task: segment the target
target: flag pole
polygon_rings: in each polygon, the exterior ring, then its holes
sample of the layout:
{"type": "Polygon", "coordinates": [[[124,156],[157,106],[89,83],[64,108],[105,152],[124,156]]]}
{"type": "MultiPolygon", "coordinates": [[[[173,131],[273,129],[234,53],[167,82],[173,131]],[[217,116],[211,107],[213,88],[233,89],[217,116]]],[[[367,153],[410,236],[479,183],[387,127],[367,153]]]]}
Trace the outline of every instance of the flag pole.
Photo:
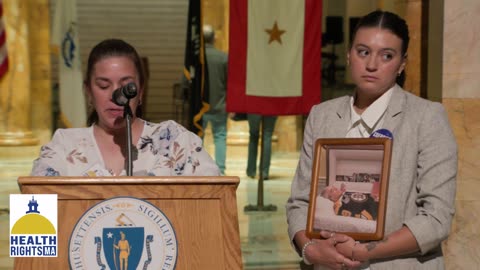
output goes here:
{"type": "Polygon", "coordinates": [[[264,146],[265,136],[265,120],[263,114],[261,117],[261,138],[260,153],[259,176],[257,192],[257,205],[248,205],[244,207],[244,212],[259,211],[277,211],[277,206],[271,204],[264,206],[264,177],[263,173],[264,155],[264,150],[265,144],[264,146]]]}

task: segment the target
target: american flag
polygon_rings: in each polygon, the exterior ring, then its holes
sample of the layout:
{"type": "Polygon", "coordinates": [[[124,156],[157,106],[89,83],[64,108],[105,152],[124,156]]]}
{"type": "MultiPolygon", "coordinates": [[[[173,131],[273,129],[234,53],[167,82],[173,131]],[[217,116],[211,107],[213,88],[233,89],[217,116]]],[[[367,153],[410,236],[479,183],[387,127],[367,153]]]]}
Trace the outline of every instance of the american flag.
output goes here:
{"type": "Polygon", "coordinates": [[[5,27],[3,21],[3,1],[0,0],[0,79],[7,72],[8,68],[8,58],[6,46],[6,40],[5,27]]]}

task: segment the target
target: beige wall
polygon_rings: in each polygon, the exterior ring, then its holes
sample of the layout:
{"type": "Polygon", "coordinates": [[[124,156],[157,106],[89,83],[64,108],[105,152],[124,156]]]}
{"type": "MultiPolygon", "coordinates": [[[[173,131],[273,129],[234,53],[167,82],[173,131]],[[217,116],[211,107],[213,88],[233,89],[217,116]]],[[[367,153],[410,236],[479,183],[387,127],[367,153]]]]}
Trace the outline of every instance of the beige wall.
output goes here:
{"type": "Polygon", "coordinates": [[[444,27],[444,36],[443,40],[444,44],[443,73],[443,98],[480,98],[480,41],[477,34],[480,33],[480,1],[476,0],[466,0],[462,1],[446,0],[444,10],[445,14],[444,27]]]}
{"type": "Polygon", "coordinates": [[[478,195],[480,188],[480,95],[479,89],[480,83],[480,40],[478,36],[480,29],[480,1],[474,0],[457,1],[453,0],[445,0],[443,28],[443,103],[447,109],[456,137],[459,147],[459,166],[457,182],[456,214],[451,235],[445,245],[445,250],[448,269],[477,269],[480,264],[480,234],[478,228],[480,228],[480,199],[478,195]]]}

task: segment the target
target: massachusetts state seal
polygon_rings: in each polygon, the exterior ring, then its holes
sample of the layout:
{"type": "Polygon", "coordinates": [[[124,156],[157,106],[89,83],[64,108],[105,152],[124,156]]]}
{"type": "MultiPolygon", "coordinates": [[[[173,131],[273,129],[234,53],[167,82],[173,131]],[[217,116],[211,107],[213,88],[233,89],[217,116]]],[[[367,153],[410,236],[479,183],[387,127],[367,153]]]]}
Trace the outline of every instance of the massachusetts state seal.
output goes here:
{"type": "Polygon", "coordinates": [[[146,201],[131,197],[116,197],[102,201],[90,208],[78,221],[72,232],[69,242],[69,263],[71,269],[110,269],[114,270],[155,269],[175,269],[178,251],[178,245],[174,229],[169,220],[160,209],[146,201]]]}

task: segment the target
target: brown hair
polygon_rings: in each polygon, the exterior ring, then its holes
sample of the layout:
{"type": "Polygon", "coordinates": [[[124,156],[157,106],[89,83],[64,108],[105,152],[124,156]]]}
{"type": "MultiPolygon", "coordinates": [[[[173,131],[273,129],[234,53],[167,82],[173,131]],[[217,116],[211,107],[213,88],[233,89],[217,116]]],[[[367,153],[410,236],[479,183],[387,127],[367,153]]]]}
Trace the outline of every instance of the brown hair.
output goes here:
{"type": "MultiPolygon", "coordinates": [[[[129,58],[134,64],[138,74],[139,78],[139,88],[143,89],[145,82],[145,75],[141,59],[135,48],[126,42],[122,40],[118,39],[107,39],[100,42],[92,49],[88,58],[86,75],[84,82],[85,87],[90,87],[90,83],[93,71],[95,64],[107,57],[120,56],[124,56],[129,58]]],[[[94,108],[93,109],[88,116],[87,123],[89,126],[98,121],[98,115],[94,108]]],[[[142,115],[141,106],[138,106],[135,115],[140,116],[142,115]]]]}
{"type": "MultiPolygon", "coordinates": [[[[366,15],[360,19],[353,32],[350,39],[350,48],[354,40],[357,32],[360,28],[369,27],[379,27],[383,29],[388,30],[398,37],[402,40],[402,56],[405,57],[407,53],[409,42],[409,33],[408,26],[405,20],[392,12],[377,10],[366,15]]],[[[403,86],[405,79],[405,74],[402,70],[402,73],[397,78],[397,84],[403,86]]]]}

